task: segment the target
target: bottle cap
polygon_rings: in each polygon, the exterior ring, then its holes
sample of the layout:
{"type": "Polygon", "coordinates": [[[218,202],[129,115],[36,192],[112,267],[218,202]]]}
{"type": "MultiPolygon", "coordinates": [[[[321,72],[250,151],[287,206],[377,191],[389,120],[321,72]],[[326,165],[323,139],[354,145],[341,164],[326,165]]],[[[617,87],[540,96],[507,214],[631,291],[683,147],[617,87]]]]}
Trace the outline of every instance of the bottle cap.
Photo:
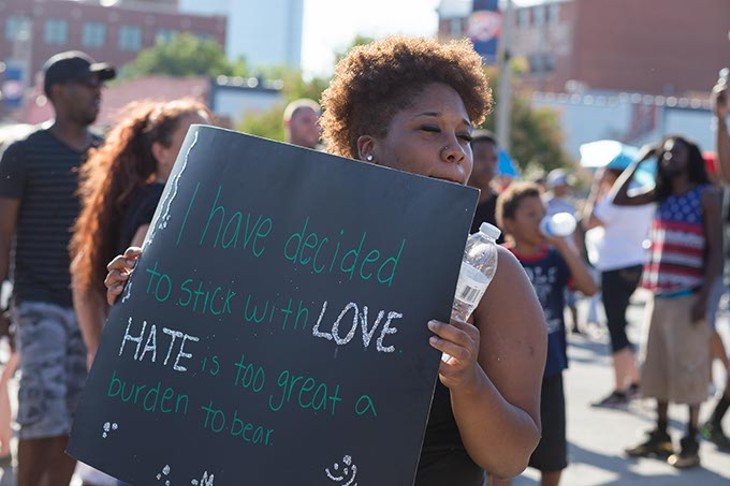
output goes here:
{"type": "Polygon", "coordinates": [[[730,68],[724,67],[726,68],[722,68],[719,72],[719,77],[718,82],[721,83],[723,82],[727,84],[730,77],[730,68]]]}
{"type": "Polygon", "coordinates": [[[480,232],[495,240],[500,236],[501,230],[495,226],[487,222],[483,222],[480,227],[480,232]]]}
{"type": "Polygon", "coordinates": [[[546,215],[540,223],[540,230],[544,235],[551,236],[558,236],[565,237],[570,235],[575,231],[577,223],[575,218],[572,214],[565,212],[561,212],[550,215],[546,215]]]}

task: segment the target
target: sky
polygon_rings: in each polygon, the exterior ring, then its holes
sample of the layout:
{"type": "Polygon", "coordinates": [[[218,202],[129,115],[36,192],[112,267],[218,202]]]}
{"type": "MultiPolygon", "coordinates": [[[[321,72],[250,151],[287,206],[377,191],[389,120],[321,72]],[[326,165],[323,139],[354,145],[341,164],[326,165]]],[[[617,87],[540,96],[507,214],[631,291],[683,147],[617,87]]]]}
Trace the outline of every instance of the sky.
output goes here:
{"type": "MultiPolygon", "coordinates": [[[[440,4],[440,0],[305,0],[302,48],[302,68],[306,75],[326,75],[331,74],[334,62],[334,53],[348,47],[357,35],[378,38],[391,34],[433,36],[437,33],[438,21],[437,8],[440,4]]],[[[539,3],[539,0],[513,0],[515,5],[539,3]]]]}

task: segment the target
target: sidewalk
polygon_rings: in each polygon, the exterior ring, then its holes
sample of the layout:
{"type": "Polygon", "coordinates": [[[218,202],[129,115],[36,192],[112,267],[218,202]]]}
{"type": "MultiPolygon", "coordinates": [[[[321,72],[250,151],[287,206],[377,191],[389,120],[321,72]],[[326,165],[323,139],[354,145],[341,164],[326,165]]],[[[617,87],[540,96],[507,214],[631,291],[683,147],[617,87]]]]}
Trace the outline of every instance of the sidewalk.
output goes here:
{"type": "MultiPolygon", "coordinates": [[[[609,356],[608,337],[604,327],[592,328],[588,335],[569,335],[570,368],[564,374],[567,407],[569,452],[569,466],[562,475],[561,486],[628,485],[684,486],[688,485],[705,486],[730,484],[730,453],[719,452],[713,444],[703,441],[700,450],[702,467],[681,471],[657,459],[626,459],[622,450],[640,439],[640,430],[652,428],[655,418],[652,400],[634,402],[628,411],[591,408],[589,404],[610,392],[613,386],[613,373],[609,356]]],[[[638,292],[629,310],[630,337],[634,343],[640,343],[642,336],[643,298],[638,292]]],[[[670,432],[676,445],[683,433],[688,407],[670,406],[670,432]]],[[[529,470],[512,482],[514,486],[539,485],[539,473],[529,470]]],[[[718,318],[718,328],[726,344],[730,344],[727,313],[718,318]]],[[[725,373],[716,362],[713,377],[718,390],[723,390],[725,373]]],[[[708,417],[715,400],[707,401],[701,411],[701,419],[708,417]]],[[[580,302],[579,315],[586,315],[586,302],[580,302]]],[[[730,413],[723,423],[726,431],[730,431],[730,413]]]]}
{"type": "MultiPolygon", "coordinates": [[[[565,373],[569,450],[569,466],[562,475],[561,486],[635,485],[666,486],[709,486],[730,484],[730,453],[719,452],[712,443],[703,442],[700,451],[703,466],[690,470],[680,471],[659,460],[651,459],[630,460],[624,457],[623,449],[640,439],[640,430],[652,427],[655,422],[652,401],[637,401],[626,411],[590,408],[590,403],[602,397],[610,391],[613,385],[613,374],[609,354],[608,337],[604,326],[591,328],[586,335],[569,335],[570,368],[565,373]]],[[[643,301],[641,293],[637,293],[629,312],[630,327],[629,332],[632,342],[639,343],[642,338],[641,320],[643,315],[643,301]]],[[[671,431],[676,444],[683,433],[683,425],[686,420],[686,407],[671,406],[670,411],[671,431]]],[[[530,469],[513,481],[513,486],[531,486],[539,484],[539,473],[530,469]]],[[[718,327],[726,343],[730,346],[730,326],[727,313],[718,318],[718,327]]],[[[718,390],[722,390],[725,375],[719,364],[715,363],[714,380],[718,390]]],[[[0,486],[12,486],[10,471],[0,469],[0,486]]],[[[701,417],[706,418],[714,404],[714,398],[703,406],[701,417]]],[[[587,302],[579,302],[579,314],[585,317],[587,302]]],[[[725,430],[730,432],[730,413],[724,421],[725,430]]],[[[71,486],[80,486],[80,480],[76,477],[71,486]]]]}

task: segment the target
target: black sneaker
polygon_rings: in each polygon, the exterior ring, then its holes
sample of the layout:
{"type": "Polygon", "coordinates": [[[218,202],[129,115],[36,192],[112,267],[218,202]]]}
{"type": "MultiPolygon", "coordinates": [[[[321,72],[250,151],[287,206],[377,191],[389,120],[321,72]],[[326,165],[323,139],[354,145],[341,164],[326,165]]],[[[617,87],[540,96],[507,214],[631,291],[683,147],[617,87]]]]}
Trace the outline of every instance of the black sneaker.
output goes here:
{"type": "Polygon", "coordinates": [[[711,421],[709,421],[701,425],[699,430],[702,437],[707,440],[714,443],[720,450],[730,450],[730,439],[725,434],[720,424],[716,424],[711,421]]]}
{"type": "Polygon", "coordinates": [[[626,449],[625,452],[629,457],[660,457],[665,458],[673,454],[673,448],[671,438],[666,431],[662,432],[657,430],[653,430],[646,433],[646,439],[639,444],[631,448],[626,449]]]}
{"type": "Polygon", "coordinates": [[[696,437],[689,437],[689,436],[681,439],[680,443],[681,449],[679,453],[675,453],[669,456],[667,460],[668,463],[678,469],[685,469],[700,466],[699,447],[699,443],[696,437]]]}
{"type": "Polygon", "coordinates": [[[591,407],[598,408],[623,409],[627,408],[629,403],[629,399],[625,393],[616,391],[614,391],[604,398],[598,401],[591,404],[591,407]]]}
{"type": "Polygon", "coordinates": [[[640,399],[641,397],[641,393],[640,388],[638,383],[632,383],[628,388],[627,392],[626,393],[627,397],[629,400],[633,400],[640,399]]]}

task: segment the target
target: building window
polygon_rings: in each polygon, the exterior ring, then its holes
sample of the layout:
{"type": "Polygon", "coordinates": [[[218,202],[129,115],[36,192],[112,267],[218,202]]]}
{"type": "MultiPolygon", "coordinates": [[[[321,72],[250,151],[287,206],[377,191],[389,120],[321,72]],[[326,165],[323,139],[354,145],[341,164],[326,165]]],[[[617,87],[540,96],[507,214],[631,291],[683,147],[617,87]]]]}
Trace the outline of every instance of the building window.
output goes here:
{"type": "Polygon", "coordinates": [[[560,3],[553,3],[548,5],[548,18],[547,20],[549,25],[558,25],[560,21],[560,3]]]}
{"type": "Polygon", "coordinates": [[[542,27],[545,23],[545,5],[541,5],[533,6],[534,12],[534,22],[537,27],[542,27]]]}
{"type": "Polygon", "coordinates": [[[118,45],[121,50],[130,51],[140,51],[142,44],[142,32],[139,27],[127,25],[124,25],[119,28],[118,39],[118,45]]]}
{"type": "Polygon", "coordinates": [[[458,18],[453,18],[449,20],[449,35],[454,38],[462,37],[465,33],[462,28],[462,19],[458,18]]]}
{"type": "Polygon", "coordinates": [[[551,53],[545,52],[536,52],[528,55],[528,60],[530,67],[530,72],[534,74],[543,73],[548,73],[554,71],[556,62],[555,56],[551,53]]]}
{"type": "Polygon", "coordinates": [[[158,29],[156,36],[156,42],[161,43],[167,43],[171,41],[175,36],[180,33],[176,31],[171,29],[158,29]]]}
{"type": "Polygon", "coordinates": [[[11,15],[6,19],[5,26],[5,40],[13,42],[17,40],[21,32],[26,31],[30,34],[31,23],[30,18],[22,15],[11,15]]]}
{"type": "Polygon", "coordinates": [[[529,27],[530,23],[530,9],[525,7],[518,9],[517,24],[518,29],[525,29],[529,27]]]}
{"type": "Polygon", "coordinates": [[[99,48],[104,46],[106,34],[106,25],[99,22],[87,22],[83,24],[82,37],[82,43],[85,47],[94,48],[99,48]]]}
{"type": "Polygon", "coordinates": [[[53,45],[66,44],[68,40],[68,22],[58,19],[49,19],[45,21],[44,32],[44,39],[47,44],[53,45]]]}

